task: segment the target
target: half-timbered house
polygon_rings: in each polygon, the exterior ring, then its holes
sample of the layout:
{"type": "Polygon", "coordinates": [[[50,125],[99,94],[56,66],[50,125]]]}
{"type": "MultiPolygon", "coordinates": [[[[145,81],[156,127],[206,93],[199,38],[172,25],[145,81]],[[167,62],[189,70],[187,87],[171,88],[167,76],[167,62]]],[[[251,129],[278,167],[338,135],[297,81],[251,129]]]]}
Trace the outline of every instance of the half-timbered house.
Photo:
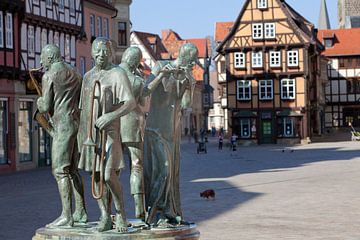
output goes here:
{"type": "Polygon", "coordinates": [[[0,87],[1,85],[0,92],[0,172],[11,171],[16,170],[16,128],[16,122],[17,110],[16,102],[17,104],[16,92],[18,85],[18,81],[20,73],[20,61],[19,57],[20,53],[20,44],[19,40],[20,32],[20,20],[21,12],[23,12],[24,6],[23,2],[19,0],[2,0],[0,3],[0,87]]]}
{"type": "Polygon", "coordinates": [[[302,140],[309,141],[312,132],[319,132],[319,113],[322,105],[318,103],[317,96],[322,85],[319,79],[319,54],[323,47],[317,40],[313,24],[305,19],[283,0],[246,0],[242,9],[231,30],[222,43],[218,46],[217,51],[226,58],[227,107],[229,111],[229,120],[231,124],[232,132],[237,134],[242,142],[251,140],[261,144],[281,142],[296,143],[302,140]]]}
{"type": "Polygon", "coordinates": [[[327,71],[329,80],[325,90],[326,98],[325,123],[326,128],[348,127],[349,123],[356,127],[360,127],[360,47],[356,42],[360,37],[360,29],[354,29],[322,30],[318,32],[318,38],[324,45],[326,49],[322,54],[328,59],[328,67],[327,71]]]}

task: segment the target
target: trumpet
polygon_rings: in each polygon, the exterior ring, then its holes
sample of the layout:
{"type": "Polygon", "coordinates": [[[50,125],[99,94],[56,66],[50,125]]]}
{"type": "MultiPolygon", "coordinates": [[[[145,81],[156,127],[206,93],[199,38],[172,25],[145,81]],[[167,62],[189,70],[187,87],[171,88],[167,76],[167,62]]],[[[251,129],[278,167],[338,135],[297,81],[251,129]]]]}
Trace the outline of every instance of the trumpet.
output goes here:
{"type": "MultiPolygon", "coordinates": [[[[89,126],[87,134],[87,138],[83,144],[84,147],[87,147],[94,151],[94,157],[93,161],[92,172],[91,183],[92,195],[94,199],[98,199],[102,198],[104,190],[104,166],[106,146],[106,131],[102,129],[100,138],[101,142],[101,150],[99,162],[100,170],[100,188],[98,193],[96,193],[95,186],[95,176],[97,164],[98,159],[99,151],[97,151],[97,146],[94,140],[93,134],[94,120],[93,122],[94,108],[94,104],[97,99],[100,103],[100,97],[95,96],[96,87],[101,88],[100,82],[95,80],[94,86],[92,90],[91,101],[91,109],[89,119],[89,126]]],[[[106,106],[103,106],[104,111],[106,106]]],[[[91,157],[92,155],[86,156],[91,157]]]]}
{"type": "MultiPolygon", "coordinates": [[[[46,115],[47,114],[41,114],[37,109],[34,115],[34,119],[38,122],[41,127],[47,131],[50,136],[53,136],[53,131],[54,131],[53,127],[49,121],[46,115]]],[[[41,97],[42,95],[42,91],[41,87],[38,83],[33,75],[33,72],[36,72],[42,70],[43,67],[41,67],[39,68],[30,69],[29,71],[29,75],[32,82],[36,90],[38,95],[41,97]]]]}

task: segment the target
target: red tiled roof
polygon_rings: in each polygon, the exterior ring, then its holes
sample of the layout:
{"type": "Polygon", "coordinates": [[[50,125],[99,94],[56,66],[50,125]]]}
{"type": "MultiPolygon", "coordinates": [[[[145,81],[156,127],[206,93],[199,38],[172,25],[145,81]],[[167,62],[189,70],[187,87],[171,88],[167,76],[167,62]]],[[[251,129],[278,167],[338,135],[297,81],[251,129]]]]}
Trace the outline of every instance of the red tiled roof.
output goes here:
{"type": "Polygon", "coordinates": [[[222,42],[230,31],[232,27],[234,24],[234,22],[217,22],[215,28],[215,41],[218,42],[222,42]]]}
{"type": "Polygon", "coordinates": [[[184,41],[192,43],[198,48],[199,53],[198,57],[201,58],[206,58],[209,54],[210,52],[208,47],[208,53],[207,51],[206,53],[206,49],[208,46],[208,39],[204,38],[200,38],[202,39],[187,39],[184,41]]]}
{"type": "Polygon", "coordinates": [[[356,43],[360,38],[360,29],[358,28],[354,28],[350,29],[346,29],[326,30],[319,30],[318,33],[317,38],[318,36],[319,41],[323,43],[325,38],[329,38],[329,36],[334,35],[334,43],[333,47],[329,48],[326,48],[322,55],[329,56],[353,55],[360,55],[360,45],[356,43]]]}

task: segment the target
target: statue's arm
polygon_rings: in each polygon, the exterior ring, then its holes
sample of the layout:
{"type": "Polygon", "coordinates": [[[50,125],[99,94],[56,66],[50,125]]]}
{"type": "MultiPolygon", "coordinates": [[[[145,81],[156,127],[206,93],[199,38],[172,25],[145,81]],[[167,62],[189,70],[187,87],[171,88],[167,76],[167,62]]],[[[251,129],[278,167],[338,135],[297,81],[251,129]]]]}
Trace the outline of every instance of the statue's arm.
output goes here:
{"type": "Polygon", "coordinates": [[[162,68],[160,63],[158,62],[154,67],[148,79],[145,84],[142,92],[142,96],[144,97],[148,96],[154,91],[161,81],[164,76],[164,74],[165,73],[161,72],[162,68]]]}
{"type": "Polygon", "coordinates": [[[53,81],[52,77],[47,74],[45,74],[42,79],[42,97],[41,97],[37,100],[37,104],[39,112],[42,113],[50,112],[52,110],[53,104],[54,93],[53,92],[53,81]]]}

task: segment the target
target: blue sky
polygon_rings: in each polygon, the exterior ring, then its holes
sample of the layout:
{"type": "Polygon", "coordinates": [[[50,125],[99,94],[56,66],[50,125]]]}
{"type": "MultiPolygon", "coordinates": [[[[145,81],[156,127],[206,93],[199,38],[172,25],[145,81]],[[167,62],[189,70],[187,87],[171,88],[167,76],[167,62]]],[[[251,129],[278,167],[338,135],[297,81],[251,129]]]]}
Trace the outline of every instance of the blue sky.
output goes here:
{"type": "MultiPolygon", "coordinates": [[[[149,0],[133,0],[130,10],[130,17],[133,24],[132,30],[161,34],[161,29],[172,29],[178,33],[182,38],[202,38],[210,35],[214,36],[214,30],[215,22],[228,21],[234,21],[238,15],[243,5],[244,0],[157,0],[153,1],[149,0]]],[[[306,18],[317,25],[320,8],[320,0],[286,0],[289,4],[306,18]]],[[[337,0],[327,0],[327,4],[332,28],[337,28],[337,0]]]]}

